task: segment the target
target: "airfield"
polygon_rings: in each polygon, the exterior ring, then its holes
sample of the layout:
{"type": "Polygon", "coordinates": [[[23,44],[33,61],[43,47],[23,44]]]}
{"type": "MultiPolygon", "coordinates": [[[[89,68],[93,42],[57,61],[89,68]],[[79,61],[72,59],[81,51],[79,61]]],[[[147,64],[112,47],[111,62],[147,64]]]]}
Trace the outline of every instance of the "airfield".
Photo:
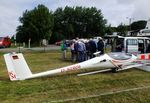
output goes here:
{"type": "MultiPolygon", "coordinates": [[[[95,70],[104,68],[100,68],[74,71],[67,73],[60,74],[53,76],[38,78],[22,81],[13,81],[15,82],[10,81],[8,75],[5,64],[3,56],[4,53],[10,52],[8,48],[8,51],[0,51],[0,71],[1,69],[0,76],[0,103],[62,103],[117,103],[149,103],[150,101],[150,73],[144,71],[138,70],[133,68],[128,70],[115,73],[109,72],[83,76],[79,77],[76,75],[82,72],[86,72],[95,70]]],[[[73,64],[69,59],[70,57],[70,52],[68,49],[67,56],[67,60],[61,60],[61,52],[57,46],[57,49],[46,49],[46,51],[42,50],[44,49],[39,50],[29,49],[22,51],[27,62],[32,72],[35,73],[58,68],[73,64]]],[[[19,50],[15,48],[16,52],[19,50]]]]}

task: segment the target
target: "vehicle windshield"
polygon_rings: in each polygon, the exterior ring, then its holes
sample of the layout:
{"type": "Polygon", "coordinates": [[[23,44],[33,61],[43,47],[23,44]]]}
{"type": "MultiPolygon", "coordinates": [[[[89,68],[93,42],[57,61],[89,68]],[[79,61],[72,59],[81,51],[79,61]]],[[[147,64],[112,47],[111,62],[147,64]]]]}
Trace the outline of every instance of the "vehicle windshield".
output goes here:
{"type": "Polygon", "coordinates": [[[131,58],[133,56],[131,54],[121,53],[115,52],[117,53],[108,53],[109,56],[114,59],[119,60],[127,60],[131,58]]]}

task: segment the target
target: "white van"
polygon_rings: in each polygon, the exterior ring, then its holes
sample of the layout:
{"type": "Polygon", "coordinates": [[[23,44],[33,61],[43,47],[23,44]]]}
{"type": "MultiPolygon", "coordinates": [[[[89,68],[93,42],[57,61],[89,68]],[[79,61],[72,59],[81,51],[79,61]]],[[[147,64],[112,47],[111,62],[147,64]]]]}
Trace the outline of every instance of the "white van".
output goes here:
{"type": "Polygon", "coordinates": [[[146,53],[150,52],[150,38],[144,37],[126,37],[118,36],[114,38],[111,38],[111,51],[116,52],[123,52],[136,54],[139,53],[146,53]]]}

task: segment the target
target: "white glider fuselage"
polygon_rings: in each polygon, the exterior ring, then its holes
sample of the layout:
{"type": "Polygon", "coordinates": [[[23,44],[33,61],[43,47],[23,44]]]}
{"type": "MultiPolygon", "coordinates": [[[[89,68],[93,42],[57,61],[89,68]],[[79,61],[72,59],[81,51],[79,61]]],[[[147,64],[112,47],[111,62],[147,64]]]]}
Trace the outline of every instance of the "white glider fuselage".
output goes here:
{"type": "Polygon", "coordinates": [[[86,69],[90,68],[103,67],[110,68],[111,66],[111,68],[115,66],[113,65],[109,62],[105,61],[107,60],[105,59],[110,60],[112,59],[106,54],[105,55],[98,57],[96,57],[94,58],[80,63],[71,65],[69,66],[64,67],[52,70],[40,73],[34,74],[30,77],[28,78],[33,78],[43,76],[54,75],[60,73],[64,73],[65,72],[77,70],[81,69],[85,69],[88,68],[86,69]]]}
{"type": "Polygon", "coordinates": [[[136,59],[136,58],[133,54],[130,59],[126,60],[116,60],[112,58],[107,54],[103,54],[105,55],[102,55],[98,57],[93,58],[89,60],[76,64],[64,67],[57,69],[44,72],[40,73],[34,74],[26,79],[39,77],[43,76],[54,75],[60,73],[68,72],[69,71],[73,71],[81,69],[96,68],[116,68],[116,64],[118,67],[118,65],[122,66],[120,65],[128,65],[136,59]]]}
{"type": "Polygon", "coordinates": [[[15,54],[13,54],[9,53],[4,55],[5,60],[8,71],[9,76],[12,81],[17,80],[22,80],[34,78],[39,77],[53,75],[70,71],[73,71],[81,69],[94,68],[114,68],[118,67],[119,68],[123,66],[125,66],[124,67],[129,65],[137,59],[137,57],[133,55],[129,55],[122,53],[111,53],[102,55],[91,59],[77,64],[75,64],[68,66],[56,69],[43,72],[34,74],[33,75],[29,68],[22,54],[21,53],[15,54]]]}

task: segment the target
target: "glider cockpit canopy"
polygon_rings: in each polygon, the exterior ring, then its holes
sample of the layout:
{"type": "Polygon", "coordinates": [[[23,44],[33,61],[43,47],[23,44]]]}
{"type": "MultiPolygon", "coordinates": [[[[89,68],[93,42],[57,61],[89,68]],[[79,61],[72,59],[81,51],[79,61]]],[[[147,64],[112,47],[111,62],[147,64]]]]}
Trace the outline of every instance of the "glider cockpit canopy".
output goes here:
{"type": "Polygon", "coordinates": [[[132,58],[132,54],[124,53],[117,52],[119,53],[116,52],[114,53],[108,53],[108,55],[112,58],[116,60],[127,60],[132,58]]]}

